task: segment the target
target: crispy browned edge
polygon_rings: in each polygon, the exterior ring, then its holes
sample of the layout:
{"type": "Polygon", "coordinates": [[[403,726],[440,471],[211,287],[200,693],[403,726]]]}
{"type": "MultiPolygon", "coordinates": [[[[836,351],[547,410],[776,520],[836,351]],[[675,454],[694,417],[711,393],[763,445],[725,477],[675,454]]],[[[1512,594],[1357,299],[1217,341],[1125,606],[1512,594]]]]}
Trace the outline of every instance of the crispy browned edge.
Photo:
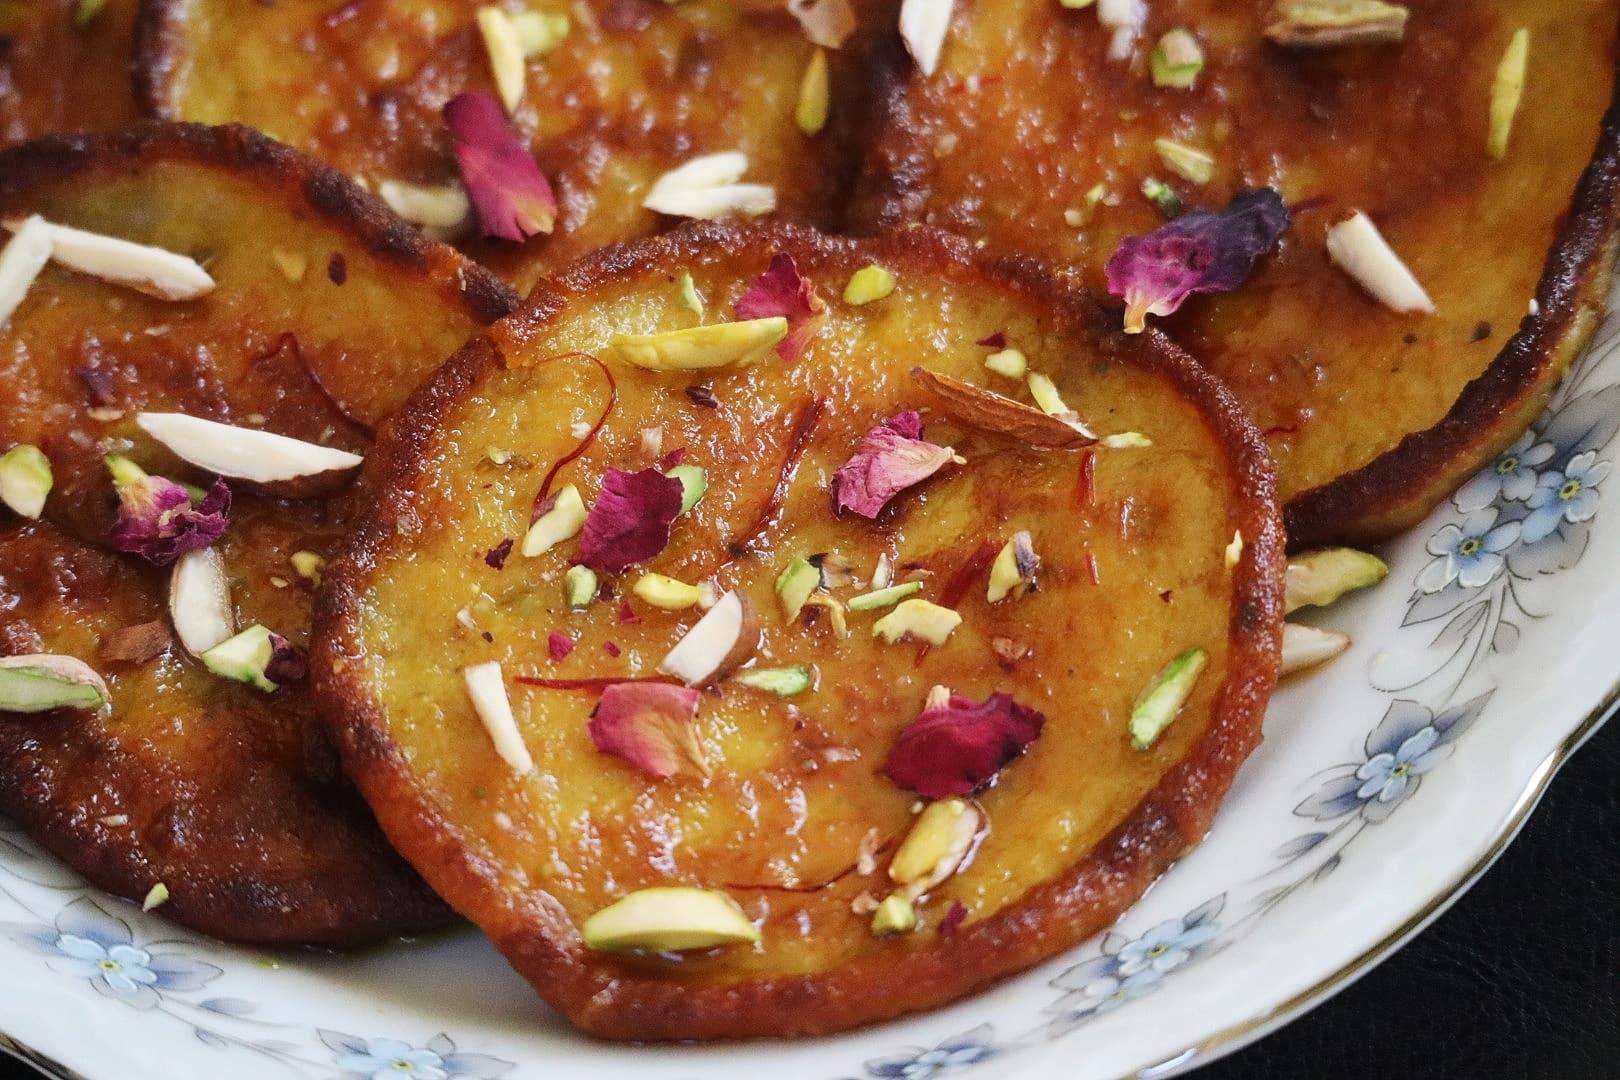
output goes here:
{"type": "Polygon", "coordinates": [[[598,252],[532,294],[524,310],[448,362],[397,416],[368,466],[383,486],[379,505],[329,572],[318,603],[313,667],[316,687],[344,760],[396,845],[450,902],[481,927],[545,999],[592,1035],[621,1040],[702,1039],[823,1034],[943,1004],[1073,946],[1111,923],[1165,868],[1202,838],[1237,769],[1260,739],[1262,715],[1275,683],[1280,645],[1284,548],[1269,452],[1229,391],[1156,332],[1134,340],[1109,330],[1092,300],[1025,258],[992,261],[934,230],[908,230],[870,242],[828,238],[800,228],[700,226],[598,252]],[[642,271],[679,268],[706,250],[734,257],[783,251],[852,269],[874,259],[906,275],[935,274],[966,285],[1000,287],[1047,305],[1057,323],[1100,340],[1104,354],[1163,374],[1195,403],[1232,460],[1232,499],[1246,545],[1235,573],[1230,669],[1209,728],[1194,748],[1091,855],[1060,878],[1036,888],[1012,907],[926,949],[882,953],[819,975],[755,980],[728,987],[684,987],[675,981],[650,979],[599,954],[588,954],[562,907],[538,889],[519,897],[501,889],[498,873],[439,810],[390,736],[383,705],[359,665],[341,662],[361,649],[355,640],[369,576],[411,502],[442,420],[462,395],[503,361],[495,341],[521,342],[573,303],[642,271]]]}
{"type": "Polygon", "coordinates": [[[133,28],[133,40],[130,71],[132,89],[137,107],[144,115],[158,120],[173,121],[178,119],[178,112],[170,101],[172,84],[176,74],[176,56],[183,31],[181,25],[186,0],[140,0],[133,28]]]}
{"type": "MultiPolygon", "coordinates": [[[[1384,539],[1418,523],[1474,471],[1502,451],[1541,413],[1556,383],[1600,324],[1620,243],[1620,68],[1617,64],[1615,84],[1593,156],[1577,186],[1569,210],[1548,254],[1536,293],[1539,315],[1528,315],[1488,368],[1465,387],[1444,417],[1432,427],[1406,435],[1397,445],[1356,470],[1291,498],[1284,509],[1289,544],[1294,550],[1329,543],[1368,543],[1384,539]]],[[[917,132],[909,90],[914,67],[897,34],[890,34],[874,49],[871,118],[865,141],[863,168],[847,224],[861,230],[887,230],[918,218],[930,194],[932,157],[917,132]]]]}
{"type": "MultiPolygon", "coordinates": [[[[249,178],[305,207],[379,257],[438,281],[446,298],[480,323],[490,323],[517,307],[518,297],[507,285],[447,247],[427,240],[341,174],[248,128],[181,124],[149,126],[110,133],[50,136],[0,152],[0,208],[25,204],[29,191],[90,170],[131,170],[153,161],[196,161],[249,178]]],[[[240,880],[177,891],[161,912],[171,920],[223,939],[264,944],[314,944],[347,948],[444,924],[450,914],[421,888],[394,891],[368,919],[356,920],[318,891],[299,898],[289,913],[287,895],[240,880]]],[[[44,847],[63,856],[102,889],[139,900],[150,884],[150,874],[131,853],[86,843],[70,823],[56,815],[29,814],[23,806],[20,819],[44,847]]]]}
{"type": "Polygon", "coordinates": [[[183,123],[146,125],[108,133],[52,135],[0,152],[0,207],[17,203],[30,191],[73,175],[98,170],[131,169],[157,161],[193,161],[246,177],[313,210],[324,223],[347,234],[372,255],[432,278],[448,301],[464,309],[476,321],[489,324],[516,309],[521,299],[508,285],[446,245],[431,241],[343,174],[313,158],[243,125],[212,126],[183,123]]]}

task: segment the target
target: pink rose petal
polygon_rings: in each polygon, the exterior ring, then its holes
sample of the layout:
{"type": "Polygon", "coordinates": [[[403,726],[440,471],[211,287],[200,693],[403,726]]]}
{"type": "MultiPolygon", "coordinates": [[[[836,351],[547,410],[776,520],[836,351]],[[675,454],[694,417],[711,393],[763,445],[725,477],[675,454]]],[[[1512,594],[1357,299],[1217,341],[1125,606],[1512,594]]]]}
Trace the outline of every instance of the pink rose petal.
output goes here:
{"type": "Polygon", "coordinates": [[[995,693],[981,705],[964,695],[951,694],[946,705],[926,710],[900,733],[882,772],[902,788],[933,799],[970,794],[988,784],[1008,762],[1020,755],[1040,734],[1045,718],[1040,712],[1017,704],[1005,693],[995,693]]]}
{"type": "Polygon", "coordinates": [[[185,488],[164,478],[142,474],[137,478],[115,483],[119,501],[118,515],[109,535],[109,544],[116,550],[137,555],[157,565],[169,565],[185,552],[211,545],[224,533],[232,495],[223,481],[216,479],[204,498],[194,505],[185,488]]]}
{"type": "Polygon", "coordinates": [[[588,513],[582,530],[579,551],[580,563],[597,570],[618,574],[632,565],[654,558],[667,546],[672,524],[680,513],[684,489],[681,481],[652,468],[632,473],[609,467],[605,475],[601,491],[588,513]]]}
{"type": "Polygon", "coordinates": [[[920,440],[921,422],[919,412],[909,411],[891,418],[867,434],[852,458],[834,474],[830,485],[835,517],[847,510],[874,520],[887,503],[901,491],[928,478],[954,458],[954,450],[920,440]]]}
{"type": "Polygon", "coordinates": [[[452,99],[442,110],[454,142],[454,152],[463,180],[484,235],[519,242],[538,233],[552,233],[557,207],[552,188],[529,151],[523,146],[499,102],[486,92],[466,92],[452,99]]]}
{"type": "Polygon", "coordinates": [[[789,324],[789,334],[776,347],[777,354],[789,363],[800,358],[811,340],[820,330],[826,319],[825,303],[817,294],[812,282],[800,275],[791,256],[779,253],[773,257],[766,271],[752,282],[749,289],[735,304],[737,318],[747,320],[785,316],[789,324]]]}
{"type": "Polygon", "coordinates": [[[707,775],[709,769],[697,737],[695,722],[701,698],[699,690],[656,682],[616,683],[605,688],[587,729],[597,750],[622,758],[653,776],[663,778],[682,773],[707,775]]]}
{"type": "Polygon", "coordinates": [[[264,674],[265,678],[279,686],[303,680],[308,676],[308,664],[306,654],[280,635],[271,631],[269,640],[272,648],[272,655],[265,665],[264,674]]]}
{"type": "Polygon", "coordinates": [[[551,631],[548,636],[548,649],[550,657],[554,662],[559,662],[569,656],[575,648],[575,643],[570,637],[563,633],[556,631],[551,631]]]}

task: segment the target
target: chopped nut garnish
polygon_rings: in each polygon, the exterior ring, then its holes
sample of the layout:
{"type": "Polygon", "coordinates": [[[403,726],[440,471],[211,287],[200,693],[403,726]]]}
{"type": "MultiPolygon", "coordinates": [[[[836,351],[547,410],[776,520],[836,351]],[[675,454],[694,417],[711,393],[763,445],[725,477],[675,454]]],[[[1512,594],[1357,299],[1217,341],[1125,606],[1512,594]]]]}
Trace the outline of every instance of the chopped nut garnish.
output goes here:
{"type": "Polygon", "coordinates": [[[873,624],[872,634],[892,644],[909,637],[937,646],[943,644],[963,620],[957,612],[925,600],[912,598],[902,601],[894,610],[873,624]]]}
{"type": "Polygon", "coordinates": [[[796,122],[801,132],[808,136],[814,136],[823,130],[828,118],[830,102],[829,67],[825,49],[817,48],[809,61],[801,79],[795,115],[796,122]]]}
{"type": "Polygon", "coordinates": [[[902,0],[899,16],[899,31],[904,44],[924,76],[931,76],[936,69],[951,19],[953,0],[902,0]]]}
{"type": "Polygon", "coordinates": [[[1065,448],[1087,445],[1096,441],[1095,437],[1063,403],[1050,379],[1041,374],[1027,374],[1028,382],[1039,409],[986,389],[934,372],[915,367],[912,377],[936,399],[937,403],[952,419],[976,429],[1007,436],[1031,446],[1065,448]]]}
{"type": "Polygon", "coordinates": [[[1171,219],[1179,216],[1184,208],[1181,198],[1171,187],[1156,178],[1150,177],[1143,180],[1141,186],[1142,193],[1159,211],[1164,218],[1171,219]]]}
{"type": "Polygon", "coordinates": [[[587,513],[577,487],[571,484],[562,489],[551,499],[551,506],[533,521],[524,538],[521,549],[523,555],[527,557],[538,556],[557,544],[578,534],[586,521],[587,513]]]}
{"type": "Polygon", "coordinates": [[[617,334],[610,339],[609,348],[627,363],[653,371],[698,370],[751,364],[766,358],[789,334],[789,321],[782,316],[707,325],[649,334],[617,334]]]}
{"type": "Polygon", "coordinates": [[[1176,657],[1143,692],[1133,708],[1129,722],[1131,739],[1138,750],[1148,750],[1179,715],[1207,661],[1207,653],[1202,648],[1193,648],[1176,657]]]}
{"type": "Polygon", "coordinates": [[[642,204],[645,208],[673,216],[707,219],[717,219],[734,213],[746,216],[756,216],[772,212],[776,207],[776,189],[768,185],[738,183],[748,169],[748,157],[740,151],[730,151],[695,158],[664,174],[653,184],[642,204]]]}
{"type": "Polygon", "coordinates": [[[1245,542],[1241,530],[1234,532],[1233,538],[1225,550],[1225,564],[1228,569],[1235,567],[1240,560],[1244,550],[1245,542]]]}
{"type": "MultiPolygon", "coordinates": [[[[212,292],[215,281],[194,259],[155,247],[46,222],[36,216],[25,219],[7,219],[0,224],[16,235],[37,220],[50,243],[50,259],[60,265],[160,299],[175,301],[191,300],[212,292]]],[[[10,313],[0,303],[0,315],[10,313]]]]}
{"type": "Polygon", "coordinates": [[[308,551],[297,551],[290,556],[290,562],[299,576],[307,580],[316,586],[320,585],[323,572],[326,566],[326,560],[317,553],[308,551]]]}
{"type": "Polygon", "coordinates": [[[307,272],[309,259],[306,254],[299,252],[290,252],[278,247],[271,250],[272,260],[289,283],[297,284],[303,280],[307,272]]]}
{"type": "Polygon", "coordinates": [[[1333,603],[1349,592],[1370,587],[1383,580],[1388,573],[1388,565],[1374,555],[1353,549],[1340,547],[1303,552],[1290,558],[1287,565],[1285,611],[1289,613],[1306,606],[1325,606],[1333,603]]]}
{"type": "Polygon", "coordinates": [[[523,56],[527,58],[542,56],[554,50],[566,37],[570,30],[570,20],[566,14],[527,11],[510,15],[509,19],[517,33],[523,56]]]}
{"type": "Polygon", "coordinates": [[[870,931],[877,936],[888,936],[913,932],[917,925],[917,917],[913,903],[902,895],[892,894],[879,903],[873,914],[870,931]]]}
{"type": "Polygon", "coordinates": [[[99,674],[77,658],[60,655],[29,654],[0,657],[0,712],[35,713],[61,708],[96,709],[109,701],[109,690],[99,674]]]}
{"type": "Polygon", "coordinates": [[[491,661],[464,669],[463,675],[475,712],[490,738],[498,755],[516,772],[523,774],[533,771],[534,763],[514,717],[505,685],[501,664],[491,661]]]}
{"type": "Polygon", "coordinates": [[[1301,624],[1285,623],[1282,644],[1280,674],[1285,676],[1323,664],[1337,657],[1349,648],[1352,642],[1348,635],[1319,629],[1301,624]]]}
{"type": "Polygon", "coordinates": [[[892,294],[897,284],[896,274],[881,266],[873,264],[862,268],[852,275],[843,292],[843,300],[851,305],[860,306],[883,299],[892,294]]]}
{"type": "Polygon", "coordinates": [[[0,502],[19,515],[36,520],[41,514],[54,481],[51,465],[45,454],[35,446],[21,443],[0,456],[0,502]]]}
{"type": "Polygon", "coordinates": [[[1001,549],[991,566],[987,596],[988,603],[996,603],[1010,596],[1017,598],[1028,592],[1034,583],[1034,576],[1039,564],[1039,559],[1035,554],[1029,532],[1020,530],[1001,549]]]}
{"type": "Polygon", "coordinates": [[[633,594],[652,606],[665,610],[683,610],[697,604],[701,596],[699,588],[662,574],[648,573],[640,576],[632,588],[633,594]]]}
{"type": "Polygon", "coordinates": [[[1154,146],[1161,160],[1171,171],[1192,183],[1201,185],[1209,183],[1213,176],[1215,161],[1211,155],[1181,143],[1160,137],[1154,141],[1154,146]]]}
{"type": "Polygon", "coordinates": [[[1330,257],[1373,297],[1395,311],[1403,313],[1418,312],[1432,314],[1437,310],[1426,291],[1365,213],[1358,211],[1350,218],[1328,229],[1326,245],[1330,257]]]}
{"type": "Polygon", "coordinates": [[[921,591],[923,587],[922,581],[910,581],[905,583],[886,587],[851,598],[847,603],[848,610],[860,612],[879,609],[892,606],[909,596],[921,591]]]}
{"type": "Polygon", "coordinates": [[[1024,379],[1028,370],[1028,360],[1023,352],[1015,348],[1008,348],[992,353],[984,359],[984,366],[991,371],[1013,379],[1024,379]]]}
{"type": "Polygon", "coordinates": [[[818,608],[827,610],[835,635],[839,638],[847,637],[848,631],[844,605],[835,598],[821,595],[813,595],[805,601],[804,606],[818,608]]]}
{"type": "Polygon", "coordinates": [[[158,882],[151,887],[143,900],[141,908],[143,912],[150,912],[170,899],[170,891],[164,883],[158,882]]]}
{"type": "Polygon", "coordinates": [[[752,669],[736,674],[731,681],[753,688],[767,691],[783,698],[794,696],[814,688],[817,670],[810,664],[790,667],[752,669]]]}
{"type": "Polygon", "coordinates": [[[1406,7],[1377,0],[1278,0],[1273,7],[1263,34],[1270,40],[1284,46],[1312,48],[1402,41],[1409,12],[1406,7]]]}
{"type": "Polygon", "coordinates": [[[526,78],[524,48],[518,29],[503,9],[487,5],[476,12],[476,23],[483,41],[492,75],[503,104],[508,114],[514,114],[521,105],[524,94],[526,78]]]}
{"type": "Polygon", "coordinates": [[[378,184],[378,194],[399,216],[412,223],[429,229],[448,230],[456,229],[467,221],[471,213],[471,202],[464,187],[457,182],[434,187],[411,184],[393,180],[384,180],[378,184]]]}
{"type": "Polygon", "coordinates": [[[632,892],[584,921],[579,931],[588,948],[601,951],[677,952],[760,941],[760,932],[731,897],[719,892],[689,887],[655,887],[632,892]]]}
{"type": "Polygon", "coordinates": [[[1178,28],[1165,33],[1160,39],[1150,58],[1150,67],[1154,85],[1165,88],[1192,89],[1204,65],[1204,53],[1196,37],[1189,30],[1178,28]]]}
{"type": "Polygon", "coordinates": [[[907,898],[914,901],[957,871],[970,850],[984,823],[983,813],[972,803],[959,797],[932,802],[924,809],[891,860],[888,874],[907,898]]]}
{"type": "Polygon", "coordinates": [[[690,272],[683,270],[680,276],[678,284],[679,295],[682,306],[690,311],[701,319],[704,313],[705,307],[704,303],[696,288],[695,283],[690,272]]]}
{"type": "Polygon", "coordinates": [[[26,220],[15,230],[15,234],[0,253],[0,325],[4,325],[21,302],[50,258],[52,248],[47,224],[40,217],[35,216],[26,220]]]}
{"type": "Polygon", "coordinates": [[[1493,83],[1490,102],[1488,150],[1493,158],[1501,161],[1506,155],[1513,125],[1522,97],[1527,71],[1530,37],[1529,28],[1519,28],[1512,37],[1498,66],[1493,83]]]}

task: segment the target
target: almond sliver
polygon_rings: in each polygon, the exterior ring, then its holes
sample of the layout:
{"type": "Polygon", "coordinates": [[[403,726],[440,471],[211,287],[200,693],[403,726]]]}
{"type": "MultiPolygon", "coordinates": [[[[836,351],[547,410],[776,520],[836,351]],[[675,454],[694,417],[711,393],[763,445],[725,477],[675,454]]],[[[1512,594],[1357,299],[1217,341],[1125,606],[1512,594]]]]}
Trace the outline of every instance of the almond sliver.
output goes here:
{"type": "Polygon", "coordinates": [[[51,253],[51,243],[47,225],[41,217],[34,216],[15,224],[13,237],[0,252],[0,325],[4,324],[23,300],[35,279],[49,260],[51,253]]]}
{"type": "MultiPolygon", "coordinates": [[[[63,266],[164,300],[189,300],[205,295],[214,289],[215,281],[195,260],[163,249],[39,220],[50,240],[52,260],[63,266]]],[[[34,219],[8,219],[2,224],[16,234],[34,219]]]]}

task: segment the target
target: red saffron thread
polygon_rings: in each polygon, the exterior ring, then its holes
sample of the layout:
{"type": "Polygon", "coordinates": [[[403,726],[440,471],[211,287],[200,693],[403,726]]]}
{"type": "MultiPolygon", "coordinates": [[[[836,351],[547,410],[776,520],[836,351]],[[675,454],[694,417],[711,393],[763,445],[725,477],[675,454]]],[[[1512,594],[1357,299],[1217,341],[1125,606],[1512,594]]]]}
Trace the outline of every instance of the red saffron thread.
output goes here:
{"type": "Polygon", "coordinates": [[[784,502],[791,482],[814,429],[824,412],[827,404],[825,398],[814,398],[799,413],[776,484],[766,503],[752,525],[743,533],[726,546],[734,557],[748,554],[752,545],[766,529],[784,502]]]}
{"type": "Polygon", "coordinates": [[[535,507],[542,505],[549,495],[551,486],[560,470],[584,454],[593,443],[616,407],[617,399],[617,388],[616,381],[607,365],[592,353],[581,351],[573,351],[552,356],[538,362],[543,364],[562,359],[584,358],[594,362],[609,384],[609,401],[591,429],[570,452],[557,461],[546,474],[535,500],[535,507]]]}
{"type": "Polygon", "coordinates": [[[1094,585],[1100,585],[1100,574],[1098,562],[1094,554],[1088,550],[1085,556],[1085,561],[1091,583],[1094,585]]]}
{"type": "Polygon", "coordinates": [[[298,338],[294,332],[284,332],[270,349],[253,359],[254,367],[275,357],[284,351],[289,350],[314,387],[338,416],[357,430],[368,441],[375,441],[376,431],[374,427],[358,419],[333,395],[304,353],[298,338]]]}
{"type": "Polygon", "coordinates": [[[1081,462],[1074,489],[1074,498],[1077,506],[1084,508],[1094,505],[1095,499],[1095,452],[1089,448],[1082,452],[1081,462]]]}
{"type": "Polygon", "coordinates": [[[652,676],[633,676],[563,679],[524,675],[518,675],[513,679],[518,684],[551,690],[601,692],[610,686],[627,683],[659,683],[671,685],[681,685],[680,679],[660,675],[652,676]]]}

